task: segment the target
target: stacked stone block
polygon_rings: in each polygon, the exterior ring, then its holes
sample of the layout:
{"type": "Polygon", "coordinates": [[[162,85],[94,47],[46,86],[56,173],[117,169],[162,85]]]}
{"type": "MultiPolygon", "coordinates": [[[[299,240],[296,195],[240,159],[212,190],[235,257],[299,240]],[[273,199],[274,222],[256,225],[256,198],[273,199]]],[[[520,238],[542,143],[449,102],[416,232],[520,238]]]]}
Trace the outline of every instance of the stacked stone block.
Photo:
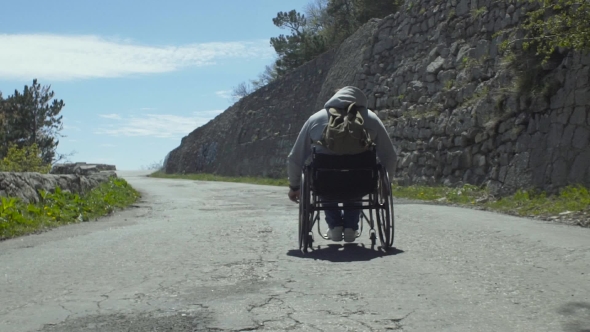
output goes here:
{"type": "Polygon", "coordinates": [[[372,97],[370,103],[389,128],[390,135],[400,151],[397,179],[403,184],[431,184],[460,185],[466,183],[478,185],[486,184],[497,194],[509,193],[519,188],[538,188],[551,191],[569,184],[590,185],[590,121],[588,114],[590,105],[589,80],[590,57],[565,51],[560,62],[546,69],[547,80],[559,87],[555,94],[529,100],[517,94],[515,84],[517,77],[509,70],[499,45],[510,32],[522,35],[518,28],[531,4],[527,2],[478,0],[425,1],[408,1],[400,12],[386,18],[379,23],[372,48],[366,50],[356,83],[372,97]]]}

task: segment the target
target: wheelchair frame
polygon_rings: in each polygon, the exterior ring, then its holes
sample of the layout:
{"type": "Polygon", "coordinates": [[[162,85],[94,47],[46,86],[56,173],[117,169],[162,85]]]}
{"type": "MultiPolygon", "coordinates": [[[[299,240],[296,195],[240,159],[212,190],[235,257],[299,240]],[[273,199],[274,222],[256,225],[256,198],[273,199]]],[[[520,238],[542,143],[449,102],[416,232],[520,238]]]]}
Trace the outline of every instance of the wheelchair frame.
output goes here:
{"type": "Polygon", "coordinates": [[[328,210],[361,210],[361,219],[357,238],[361,236],[363,231],[363,220],[368,223],[372,248],[376,245],[375,219],[382,249],[387,250],[393,246],[394,238],[394,217],[393,200],[391,194],[391,184],[387,173],[380,163],[375,162],[375,166],[354,168],[356,170],[371,172],[377,182],[372,191],[360,199],[349,198],[344,197],[329,199],[319,197],[314,190],[319,171],[324,172],[346,172],[352,169],[329,169],[315,168],[314,164],[316,157],[315,147],[313,150],[311,163],[303,167],[300,190],[299,213],[299,248],[303,253],[307,253],[309,248],[313,250],[313,227],[317,222],[317,232],[323,239],[329,239],[321,233],[320,222],[320,212],[328,210]],[[322,203],[360,203],[360,206],[348,206],[324,207],[322,203]],[[364,211],[369,210],[368,216],[364,211]],[[372,216],[375,211],[376,219],[372,216]]]}

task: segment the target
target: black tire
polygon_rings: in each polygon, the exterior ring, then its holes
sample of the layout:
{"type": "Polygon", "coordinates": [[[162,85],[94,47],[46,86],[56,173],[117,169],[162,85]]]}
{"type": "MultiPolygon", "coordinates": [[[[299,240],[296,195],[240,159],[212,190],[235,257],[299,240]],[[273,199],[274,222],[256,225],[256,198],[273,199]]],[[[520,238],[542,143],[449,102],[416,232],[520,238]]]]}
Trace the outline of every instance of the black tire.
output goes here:
{"type": "Polygon", "coordinates": [[[394,220],[393,199],[391,195],[391,184],[385,170],[381,169],[380,171],[378,187],[377,202],[379,206],[376,212],[379,236],[381,243],[383,249],[388,249],[392,247],[394,240],[394,220]]]}
{"type": "Polygon", "coordinates": [[[299,248],[302,252],[306,253],[309,247],[311,247],[313,239],[310,233],[311,229],[311,218],[313,214],[311,210],[310,191],[310,187],[308,178],[305,170],[302,174],[301,183],[300,199],[299,204],[299,248]]]}
{"type": "Polygon", "coordinates": [[[303,237],[305,226],[305,218],[304,220],[305,212],[305,208],[303,203],[300,199],[299,206],[299,230],[298,234],[299,244],[299,249],[302,250],[304,243],[304,235],[303,237]]]}

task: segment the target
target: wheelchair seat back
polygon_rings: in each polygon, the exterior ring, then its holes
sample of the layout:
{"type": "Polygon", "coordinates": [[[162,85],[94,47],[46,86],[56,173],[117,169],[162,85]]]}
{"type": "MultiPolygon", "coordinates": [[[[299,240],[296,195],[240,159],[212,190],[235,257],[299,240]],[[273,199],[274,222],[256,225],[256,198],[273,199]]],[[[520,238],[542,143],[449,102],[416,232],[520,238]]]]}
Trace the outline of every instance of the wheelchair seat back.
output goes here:
{"type": "Polygon", "coordinates": [[[312,174],[311,188],[314,193],[319,196],[331,199],[339,199],[346,200],[357,199],[375,191],[378,179],[378,166],[375,150],[370,150],[365,152],[353,155],[332,155],[313,153],[311,166],[312,174]]]}

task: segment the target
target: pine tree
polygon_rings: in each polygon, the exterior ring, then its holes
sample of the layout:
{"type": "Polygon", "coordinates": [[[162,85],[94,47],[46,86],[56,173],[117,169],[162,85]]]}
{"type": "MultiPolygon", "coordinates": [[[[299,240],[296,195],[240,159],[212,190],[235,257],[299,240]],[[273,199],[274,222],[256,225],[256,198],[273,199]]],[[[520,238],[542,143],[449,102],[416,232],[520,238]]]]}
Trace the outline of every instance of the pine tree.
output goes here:
{"type": "Polygon", "coordinates": [[[310,60],[316,57],[327,50],[327,47],[322,36],[318,35],[307,29],[307,21],[305,15],[293,10],[289,12],[279,12],[272,22],[278,27],[289,29],[292,33],[289,35],[280,35],[277,37],[272,37],[270,41],[278,56],[275,66],[276,72],[281,76],[310,60]]]}
{"type": "Polygon", "coordinates": [[[59,114],[65,105],[63,100],[54,99],[55,93],[52,91],[50,86],[41,86],[35,78],[33,83],[29,88],[26,84],[22,93],[15,89],[15,94],[3,100],[1,107],[2,111],[3,128],[2,137],[2,151],[4,156],[11,142],[21,147],[35,144],[39,147],[43,161],[47,163],[51,163],[56,155],[55,150],[59,143],[58,137],[60,132],[63,128],[62,121],[62,116],[59,114]]]}

